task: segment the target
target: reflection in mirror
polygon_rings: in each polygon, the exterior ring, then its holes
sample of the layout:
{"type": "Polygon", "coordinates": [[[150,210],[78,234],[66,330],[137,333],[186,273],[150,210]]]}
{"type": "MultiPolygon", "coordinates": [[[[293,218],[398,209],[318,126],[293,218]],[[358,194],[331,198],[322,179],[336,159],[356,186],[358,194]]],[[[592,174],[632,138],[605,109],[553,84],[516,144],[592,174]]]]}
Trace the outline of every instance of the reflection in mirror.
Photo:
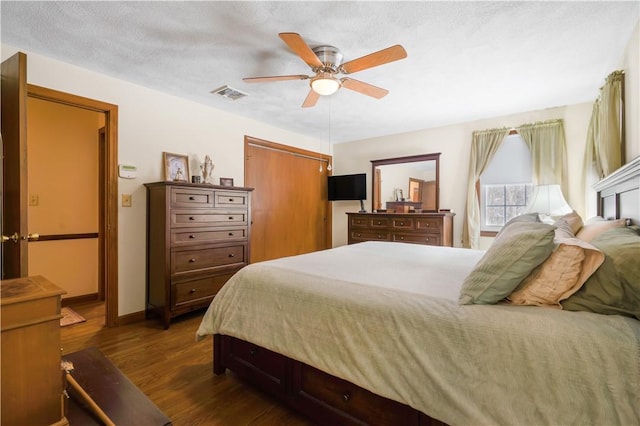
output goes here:
{"type": "Polygon", "coordinates": [[[434,212],[439,210],[439,159],[440,153],[404,157],[400,157],[378,160],[372,160],[372,211],[391,211],[404,212],[415,211],[434,212]]]}

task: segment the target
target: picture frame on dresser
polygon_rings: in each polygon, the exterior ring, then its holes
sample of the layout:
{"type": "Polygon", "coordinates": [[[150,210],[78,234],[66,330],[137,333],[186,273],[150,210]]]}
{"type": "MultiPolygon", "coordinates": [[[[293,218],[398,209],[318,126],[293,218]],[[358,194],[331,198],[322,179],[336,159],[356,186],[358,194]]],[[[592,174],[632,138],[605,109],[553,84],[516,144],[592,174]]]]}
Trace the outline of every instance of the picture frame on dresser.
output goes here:
{"type": "Polygon", "coordinates": [[[189,161],[188,155],[165,152],[163,152],[164,176],[164,181],[172,181],[187,182],[190,176],[189,161]]]}
{"type": "Polygon", "coordinates": [[[220,185],[223,186],[233,187],[234,185],[234,179],[232,178],[225,178],[221,177],[220,180],[220,185]]]}

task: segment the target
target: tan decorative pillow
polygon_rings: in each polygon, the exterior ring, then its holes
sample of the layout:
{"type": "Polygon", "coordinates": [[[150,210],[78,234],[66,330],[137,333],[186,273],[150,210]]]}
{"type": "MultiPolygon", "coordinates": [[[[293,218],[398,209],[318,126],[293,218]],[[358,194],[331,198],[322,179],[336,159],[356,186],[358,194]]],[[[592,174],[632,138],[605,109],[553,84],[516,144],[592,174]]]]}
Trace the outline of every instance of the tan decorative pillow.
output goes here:
{"type": "Polygon", "coordinates": [[[626,222],[625,219],[610,220],[606,220],[602,218],[593,218],[588,220],[576,235],[576,237],[586,242],[590,242],[599,235],[613,228],[624,227],[626,222]]]}
{"type": "Polygon", "coordinates": [[[559,227],[556,231],[556,239],[557,247],[547,260],[530,273],[507,299],[513,304],[524,305],[549,305],[561,308],[560,301],[567,299],[582,287],[585,282],[600,266],[604,261],[605,255],[595,247],[586,242],[574,237],[566,223],[566,227],[559,227]]]}
{"type": "Polygon", "coordinates": [[[584,225],[583,221],[579,214],[574,210],[573,212],[565,215],[559,218],[558,221],[562,220],[567,222],[571,228],[574,235],[576,235],[584,225]]]}

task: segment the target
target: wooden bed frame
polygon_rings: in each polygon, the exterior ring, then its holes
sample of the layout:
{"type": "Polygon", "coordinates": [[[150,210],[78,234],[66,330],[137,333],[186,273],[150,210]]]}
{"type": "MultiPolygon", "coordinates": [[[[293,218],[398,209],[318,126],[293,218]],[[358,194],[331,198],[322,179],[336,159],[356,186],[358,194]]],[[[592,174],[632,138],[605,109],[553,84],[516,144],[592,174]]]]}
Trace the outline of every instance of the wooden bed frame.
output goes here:
{"type": "MultiPolygon", "coordinates": [[[[440,421],[435,419],[406,405],[393,401],[370,392],[353,384],[278,353],[273,352],[252,343],[229,336],[216,334],[213,340],[213,370],[216,375],[224,374],[227,368],[233,371],[244,380],[265,391],[320,425],[364,425],[368,424],[383,425],[445,425],[440,421]]],[[[597,190],[598,214],[607,219],[627,218],[629,224],[640,225],[640,155],[593,187],[597,190]]]]}

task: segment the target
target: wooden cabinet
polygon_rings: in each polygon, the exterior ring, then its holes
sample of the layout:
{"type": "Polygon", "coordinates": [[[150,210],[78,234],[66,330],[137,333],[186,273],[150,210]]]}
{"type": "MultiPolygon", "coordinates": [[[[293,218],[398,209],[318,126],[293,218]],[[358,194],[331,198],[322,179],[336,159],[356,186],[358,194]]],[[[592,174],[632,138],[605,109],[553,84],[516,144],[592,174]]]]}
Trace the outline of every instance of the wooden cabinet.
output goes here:
{"type": "Polygon", "coordinates": [[[348,244],[352,244],[365,241],[389,241],[441,246],[453,246],[453,219],[454,213],[446,212],[438,213],[348,213],[348,244]]]}
{"type": "Polygon", "coordinates": [[[64,412],[63,387],[60,346],[60,327],[61,309],[60,298],[65,292],[41,276],[34,276],[0,281],[0,320],[1,328],[0,349],[2,357],[1,366],[1,407],[2,425],[68,425],[64,412]]]}
{"type": "Polygon", "coordinates": [[[229,187],[171,182],[146,183],[147,190],[147,316],[155,312],[162,317],[165,328],[169,327],[171,318],[196,309],[207,307],[213,298],[231,276],[249,262],[250,220],[250,188],[229,187]]]}

